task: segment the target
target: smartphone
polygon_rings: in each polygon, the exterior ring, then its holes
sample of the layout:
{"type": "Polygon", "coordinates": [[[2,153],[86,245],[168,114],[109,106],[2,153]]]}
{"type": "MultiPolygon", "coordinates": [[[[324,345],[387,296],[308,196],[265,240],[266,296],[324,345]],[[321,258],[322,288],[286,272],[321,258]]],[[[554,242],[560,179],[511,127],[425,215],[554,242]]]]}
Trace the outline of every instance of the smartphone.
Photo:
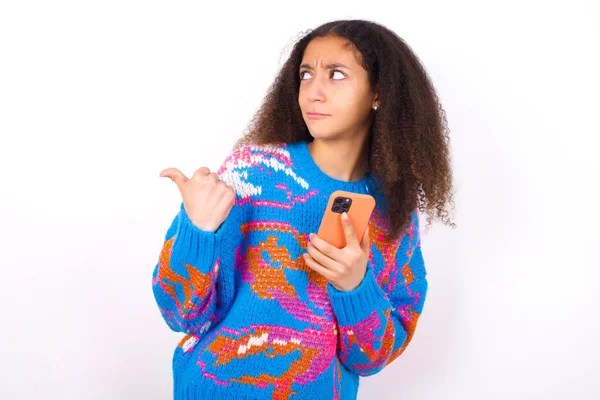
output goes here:
{"type": "Polygon", "coordinates": [[[326,208],[323,215],[317,235],[329,243],[338,248],[342,248],[346,246],[346,241],[341,218],[341,214],[345,211],[349,217],[359,243],[367,227],[372,212],[376,204],[374,197],[370,195],[338,190],[331,194],[326,208]]]}

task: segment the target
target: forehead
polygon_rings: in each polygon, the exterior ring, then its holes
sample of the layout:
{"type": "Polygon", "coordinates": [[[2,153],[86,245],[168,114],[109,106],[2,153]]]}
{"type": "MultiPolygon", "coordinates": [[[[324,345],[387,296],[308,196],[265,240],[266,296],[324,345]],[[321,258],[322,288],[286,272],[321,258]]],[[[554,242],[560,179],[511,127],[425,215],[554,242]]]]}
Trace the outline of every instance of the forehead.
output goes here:
{"type": "Polygon", "coordinates": [[[356,58],[356,52],[355,48],[347,39],[333,36],[329,36],[325,37],[319,37],[311,40],[304,51],[302,62],[311,64],[316,62],[320,63],[339,62],[350,66],[358,64],[356,58]]]}

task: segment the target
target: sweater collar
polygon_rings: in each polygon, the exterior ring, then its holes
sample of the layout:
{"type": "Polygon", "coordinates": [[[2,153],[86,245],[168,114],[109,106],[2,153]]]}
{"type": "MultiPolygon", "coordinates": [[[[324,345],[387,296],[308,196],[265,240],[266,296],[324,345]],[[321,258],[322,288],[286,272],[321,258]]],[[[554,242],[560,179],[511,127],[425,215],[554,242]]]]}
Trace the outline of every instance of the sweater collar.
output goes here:
{"type": "Polygon", "coordinates": [[[372,194],[374,187],[374,180],[371,172],[367,172],[360,180],[354,181],[344,181],[332,177],[323,172],[313,159],[307,146],[308,142],[305,140],[294,143],[289,143],[286,145],[291,157],[292,161],[301,174],[310,184],[323,189],[328,189],[332,191],[341,190],[357,193],[368,194],[372,194]]]}

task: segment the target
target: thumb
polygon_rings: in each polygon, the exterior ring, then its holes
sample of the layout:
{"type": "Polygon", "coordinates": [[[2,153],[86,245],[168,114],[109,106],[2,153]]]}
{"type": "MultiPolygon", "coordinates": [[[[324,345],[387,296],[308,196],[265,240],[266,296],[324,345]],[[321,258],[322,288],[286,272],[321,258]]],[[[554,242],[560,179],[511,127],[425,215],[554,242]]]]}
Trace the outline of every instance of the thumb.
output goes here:
{"type": "Polygon", "coordinates": [[[342,221],[343,229],[346,240],[346,246],[355,246],[358,242],[355,231],[349,216],[347,212],[343,212],[340,217],[342,221]]]}
{"type": "Polygon", "coordinates": [[[360,247],[367,253],[371,252],[370,251],[370,245],[371,245],[370,241],[369,228],[369,224],[367,224],[365,231],[361,240],[360,247]]]}
{"type": "Polygon", "coordinates": [[[183,184],[187,182],[188,178],[180,171],[176,168],[168,168],[160,172],[160,177],[167,177],[174,181],[175,183],[178,187],[181,192],[183,189],[183,184]]]}

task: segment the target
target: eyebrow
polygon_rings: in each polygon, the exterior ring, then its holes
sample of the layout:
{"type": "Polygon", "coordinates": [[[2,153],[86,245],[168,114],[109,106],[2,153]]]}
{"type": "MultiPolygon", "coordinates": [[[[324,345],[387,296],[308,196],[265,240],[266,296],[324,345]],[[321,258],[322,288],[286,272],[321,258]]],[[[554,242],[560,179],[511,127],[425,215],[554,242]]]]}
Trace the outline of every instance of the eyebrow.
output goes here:
{"type": "MultiPolygon", "coordinates": [[[[339,63],[327,63],[324,68],[327,69],[344,68],[350,70],[352,69],[343,64],[339,63]]],[[[300,65],[300,69],[304,68],[307,69],[313,69],[309,64],[303,63],[305,64],[300,65]]]]}

